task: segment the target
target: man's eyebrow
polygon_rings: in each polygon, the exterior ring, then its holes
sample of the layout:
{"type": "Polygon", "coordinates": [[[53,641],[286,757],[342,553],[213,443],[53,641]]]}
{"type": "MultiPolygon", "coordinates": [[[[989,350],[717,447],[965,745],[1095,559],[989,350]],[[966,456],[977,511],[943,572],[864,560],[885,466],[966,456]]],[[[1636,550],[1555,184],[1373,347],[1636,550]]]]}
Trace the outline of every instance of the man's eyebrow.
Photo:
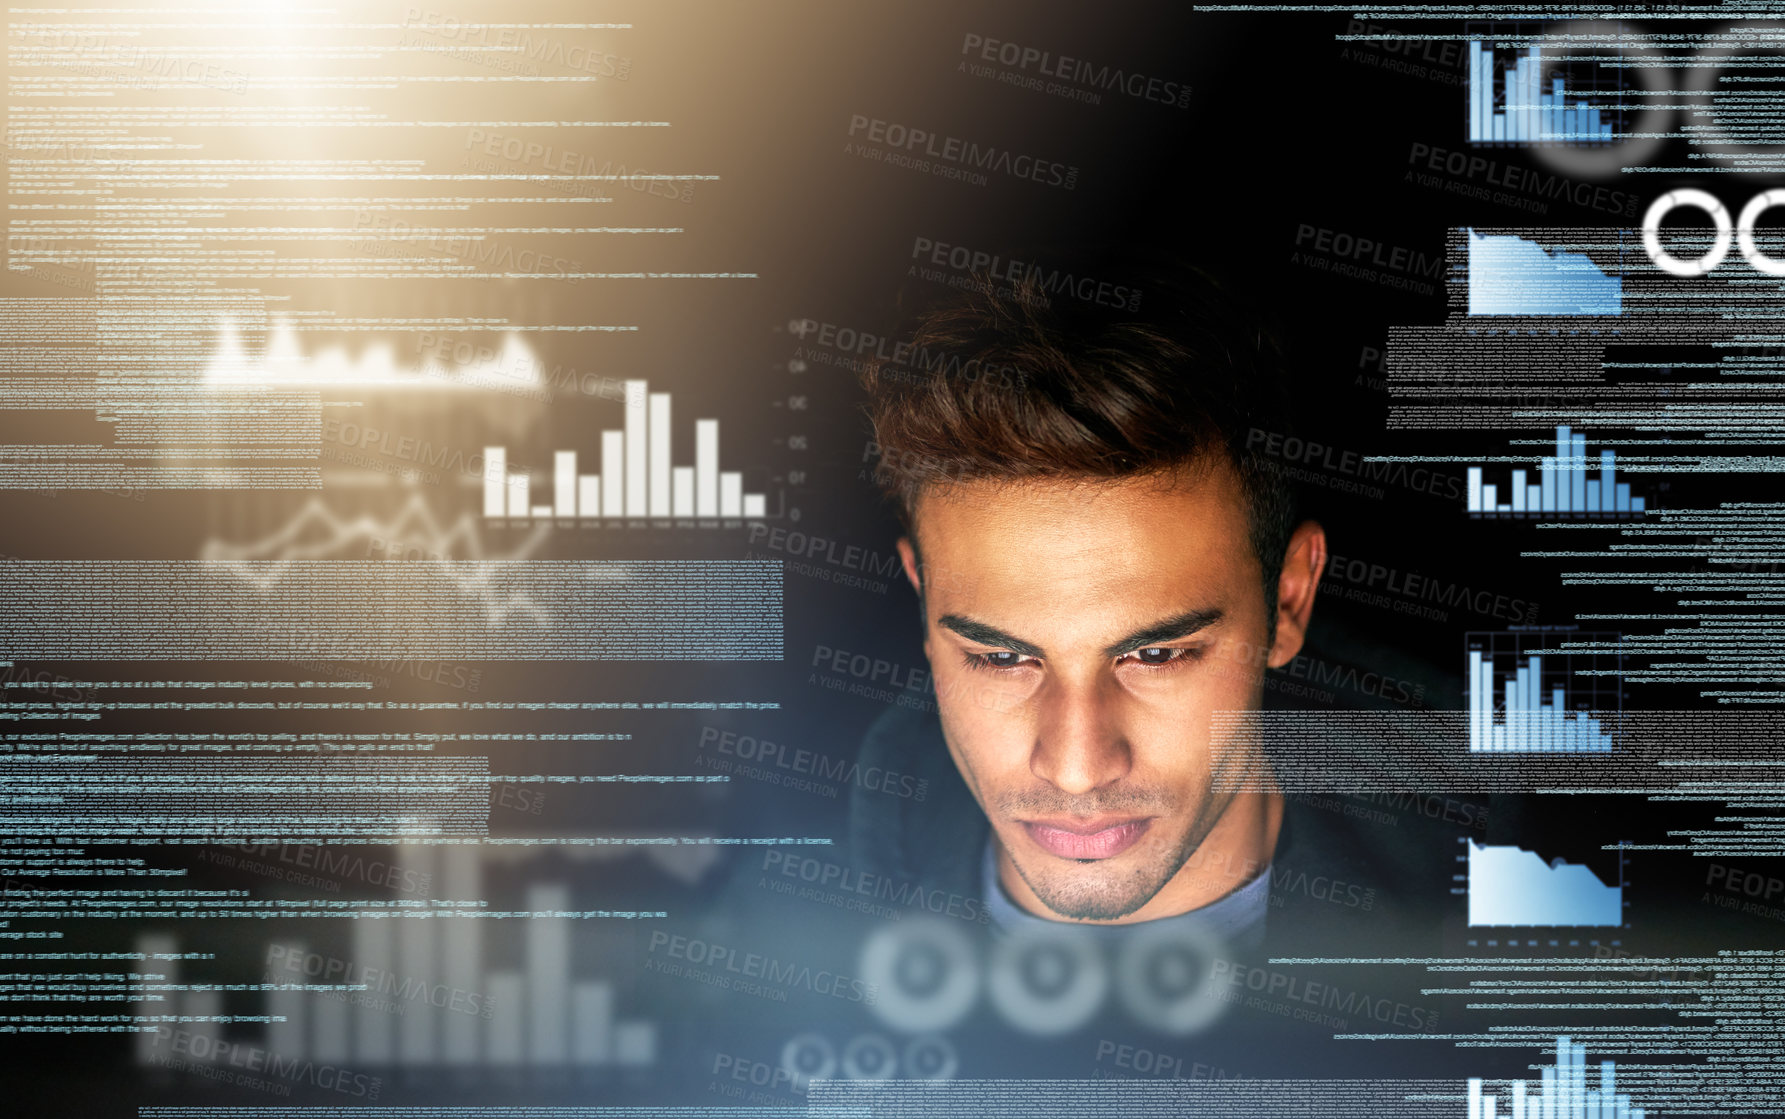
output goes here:
{"type": "Polygon", "coordinates": [[[1219,607],[1191,611],[1157,622],[1131,634],[1108,646],[1104,651],[1107,656],[1119,657],[1147,647],[1189,636],[1220,621],[1225,613],[1219,607]]]}
{"type": "MultiPolygon", "coordinates": [[[[1123,638],[1107,647],[1103,652],[1110,657],[1119,657],[1143,648],[1189,636],[1220,621],[1225,615],[1220,607],[1190,611],[1152,624],[1123,638]]],[[[989,625],[960,615],[952,614],[940,617],[938,624],[976,643],[1005,649],[1022,655],[1044,658],[1046,654],[1040,647],[989,625]]]]}
{"type": "Polygon", "coordinates": [[[1038,646],[1008,634],[990,625],[959,615],[949,614],[938,618],[938,624],[976,643],[1001,648],[1022,655],[1040,658],[1044,656],[1043,650],[1038,646]]]}

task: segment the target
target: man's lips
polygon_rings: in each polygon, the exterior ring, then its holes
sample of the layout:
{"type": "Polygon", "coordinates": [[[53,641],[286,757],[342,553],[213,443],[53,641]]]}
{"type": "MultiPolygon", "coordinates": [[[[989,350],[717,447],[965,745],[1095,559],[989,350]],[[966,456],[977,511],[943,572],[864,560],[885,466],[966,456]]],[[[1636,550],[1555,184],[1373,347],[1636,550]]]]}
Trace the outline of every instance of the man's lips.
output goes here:
{"type": "Polygon", "coordinates": [[[1021,821],[1022,826],[1033,841],[1044,850],[1059,857],[1073,859],[1107,859],[1120,854],[1138,841],[1148,828],[1152,818],[1125,818],[1103,817],[1086,820],[1067,818],[1021,821]]]}

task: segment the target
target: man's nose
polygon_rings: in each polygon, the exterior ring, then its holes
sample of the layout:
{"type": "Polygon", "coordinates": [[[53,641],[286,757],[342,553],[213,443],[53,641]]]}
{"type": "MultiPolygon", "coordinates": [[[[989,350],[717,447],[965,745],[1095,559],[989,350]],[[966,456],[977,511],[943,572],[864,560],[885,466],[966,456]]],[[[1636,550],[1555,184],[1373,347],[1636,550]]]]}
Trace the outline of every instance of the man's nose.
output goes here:
{"type": "Polygon", "coordinates": [[[1132,754],[1120,719],[1118,690],[1113,681],[1096,680],[1072,682],[1054,679],[1045,686],[1039,721],[1031,753],[1031,773],[1071,795],[1081,795],[1123,779],[1132,767],[1132,754]]]}

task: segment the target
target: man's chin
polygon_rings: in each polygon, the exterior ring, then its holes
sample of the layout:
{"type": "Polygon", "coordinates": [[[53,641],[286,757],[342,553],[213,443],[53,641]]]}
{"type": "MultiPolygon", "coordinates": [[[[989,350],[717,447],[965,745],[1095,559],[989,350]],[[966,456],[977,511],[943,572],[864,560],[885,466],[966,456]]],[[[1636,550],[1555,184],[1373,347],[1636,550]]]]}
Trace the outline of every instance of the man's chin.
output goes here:
{"type": "Polygon", "coordinates": [[[1043,852],[1027,852],[1022,860],[1012,856],[1012,863],[1034,897],[1054,916],[1060,919],[1082,921],[1109,921],[1127,917],[1146,905],[1164,885],[1145,863],[1139,850],[1131,849],[1119,855],[1100,859],[1066,859],[1043,852]]]}
{"type": "Polygon", "coordinates": [[[1150,901],[1157,891],[1112,890],[1096,888],[1084,889],[1075,884],[1059,888],[1037,889],[1031,884],[1034,894],[1050,912],[1059,918],[1076,921],[1112,921],[1130,916],[1150,901]]]}

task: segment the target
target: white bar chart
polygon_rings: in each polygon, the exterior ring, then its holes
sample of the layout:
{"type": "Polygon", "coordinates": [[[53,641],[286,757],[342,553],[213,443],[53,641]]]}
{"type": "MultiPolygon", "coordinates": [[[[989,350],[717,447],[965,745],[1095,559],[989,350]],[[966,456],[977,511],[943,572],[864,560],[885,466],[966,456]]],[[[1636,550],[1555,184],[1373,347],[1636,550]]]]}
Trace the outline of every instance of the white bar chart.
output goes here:
{"type": "Polygon", "coordinates": [[[676,463],[671,394],[650,391],[645,380],[628,380],[626,385],[626,413],[622,428],[601,431],[599,450],[587,456],[599,461],[599,473],[580,473],[583,455],[573,448],[552,451],[549,502],[535,490],[532,475],[516,466],[506,446],[484,447],[484,514],[485,518],[579,520],[628,518],[660,520],[715,519],[764,519],[768,516],[766,495],[743,490],[743,472],[720,470],[720,420],[707,418],[694,419],[692,465],[676,463]]]}
{"type": "MultiPolygon", "coordinates": [[[[510,955],[501,967],[491,967],[483,919],[462,916],[353,919],[345,959],[319,944],[284,938],[266,949],[266,981],[289,989],[266,992],[267,1013],[283,1020],[268,1022],[261,1040],[242,1040],[287,1060],[326,1062],[354,1069],[468,1067],[644,1067],[658,1060],[657,1026],[651,1021],[618,1019],[615,985],[607,979],[577,976],[574,904],[570,888],[559,882],[528,886],[518,964],[510,955]],[[332,987],[326,990],[296,989],[305,983],[332,987]]],[[[400,847],[394,861],[440,884],[429,892],[440,900],[469,902],[483,897],[484,884],[479,852],[472,847],[400,847]]],[[[161,983],[137,982],[132,992],[132,1010],[140,1016],[219,1016],[224,1012],[221,991],[167,991],[161,983]]],[[[184,1060],[213,1060],[222,1028],[218,1022],[200,1021],[180,1026],[197,1038],[184,1060]]],[[[170,1056],[164,1033],[142,1032],[134,1038],[137,1064],[166,1063],[170,1056]]],[[[138,936],[136,950],[151,955],[177,955],[177,938],[159,933],[138,936]]],[[[163,974],[170,986],[184,983],[179,961],[145,960],[142,971],[163,974]]]]}
{"type": "MultiPolygon", "coordinates": [[[[540,883],[526,888],[525,907],[537,914],[525,920],[519,963],[490,968],[484,922],[474,917],[392,918],[353,921],[351,957],[343,983],[365,983],[364,991],[276,992],[289,1021],[268,1032],[267,1047],[282,1055],[320,1058],[324,1052],[349,1066],[392,1067],[488,1066],[493,1068],[643,1066],[657,1060],[656,1026],[653,1022],[617,1019],[614,987],[608,980],[575,976],[573,934],[573,898],[566,884],[540,883]]],[[[485,885],[478,852],[472,847],[433,848],[414,844],[399,849],[395,863],[424,870],[439,886],[429,892],[446,901],[482,898],[485,885]]],[[[302,968],[289,974],[275,966],[268,970],[281,981],[303,982],[302,968]]],[[[294,946],[278,956],[283,960],[302,960],[302,950],[294,946]]]]}

